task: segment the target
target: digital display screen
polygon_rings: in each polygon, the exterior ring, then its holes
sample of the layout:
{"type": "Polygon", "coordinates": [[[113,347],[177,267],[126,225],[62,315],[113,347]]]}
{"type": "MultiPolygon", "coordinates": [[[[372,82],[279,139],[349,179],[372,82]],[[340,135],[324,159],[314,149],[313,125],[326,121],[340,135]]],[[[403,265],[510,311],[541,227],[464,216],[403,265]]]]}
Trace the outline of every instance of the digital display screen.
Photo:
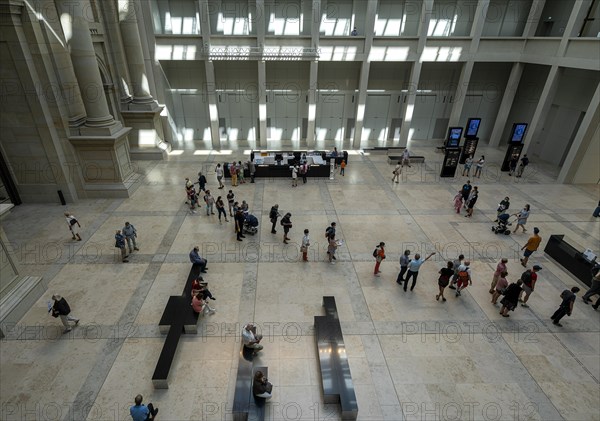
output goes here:
{"type": "Polygon", "coordinates": [[[480,126],[481,120],[481,118],[469,118],[467,122],[466,134],[464,135],[467,137],[476,137],[480,126]]]}
{"type": "Polygon", "coordinates": [[[513,126],[512,132],[510,138],[510,142],[513,143],[522,143],[528,124],[526,123],[514,123],[513,126]]]}
{"type": "Polygon", "coordinates": [[[463,129],[462,127],[450,127],[449,129],[446,147],[458,147],[462,135],[463,129]]]}

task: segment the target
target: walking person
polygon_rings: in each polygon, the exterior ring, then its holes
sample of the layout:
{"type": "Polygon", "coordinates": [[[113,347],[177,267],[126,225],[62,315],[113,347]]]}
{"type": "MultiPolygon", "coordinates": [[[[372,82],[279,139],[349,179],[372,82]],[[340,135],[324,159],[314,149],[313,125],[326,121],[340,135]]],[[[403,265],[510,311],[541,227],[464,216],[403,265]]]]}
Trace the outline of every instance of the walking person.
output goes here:
{"type": "Polygon", "coordinates": [[[462,176],[466,176],[469,177],[470,175],[470,170],[472,166],[473,162],[473,158],[470,154],[465,160],[465,162],[463,168],[462,176]]]}
{"type": "Polygon", "coordinates": [[[442,301],[445,302],[447,301],[444,295],[444,290],[449,285],[450,279],[454,273],[453,266],[453,262],[448,261],[446,267],[441,269],[438,273],[440,274],[438,281],[439,292],[436,296],[436,301],[439,301],[439,298],[442,298],[442,301]]]}
{"type": "Polygon", "coordinates": [[[206,206],[206,214],[209,215],[209,214],[214,215],[214,209],[213,207],[215,202],[214,198],[211,194],[210,190],[206,190],[204,197],[204,199],[206,206]]]}
{"type": "Polygon", "coordinates": [[[186,187],[187,200],[187,204],[188,202],[190,206],[190,211],[193,215],[194,214],[196,213],[195,209],[197,202],[197,197],[196,192],[192,184],[188,187],[186,187]]]}
{"type": "Polygon", "coordinates": [[[288,244],[287,241],[290,240],[287,235],[292,227],[291,216],[293,215],[289,212],[285,214],[281,220],[280,224],[283,226],[284,232],[283,240],[284,244],[288,244]]]}
{"type": "Polygon", "coordinates": [[[498,262],[495,272],[494,272],[489,292],[491,294],[493,294],[495,290],[496,286],[497,283],[501,275],[501,273],[506,271],[507,269],[508,258],[502,258],[500,262],[498,262]]]}
{"type": "Polygon", "coordinates": [[[449,286],[450,289],[456,289],[456,285],[458,281],[458,270],[460,266],[461,266],[464,259],[465,258],[463,254],[460,254],[457,259],[453,261],[453,264],[454,274],[452,278],[451,283],[449,286]]]}
{"type": "Polygon", "coordinates": [[[205,191],[207,182],[206,177],[201,173],[203,172],[198,172],[198,179],[199,191],[205,191]]]}
{"type": "Polygon", "coordinates": [[[410,153],[408,147],[406,147],[403,152],[402,161],[402,167],[405,166],[411,167],[410,162],[410,153]]]}
{"type": "Polygon", "coordinates": [[[230,164],[229,165],[229,170],[231,178],[231,183],[232,187],[236,186],[238,185],[237,180],[237,170],[235,161],[234,161],[230,164]]]}
{"type": "Polygon", "coordinates": [[[524,171],[526,166],[529,164],[529,160],[526,153],[524,155],[521,159],[519,167],[517,171],[516,177],[518,178],[522,177],[524,171]]]}
{"type": "Polygon", "coordinates": [[[521,274],[521,281],[523,282],[522,289],[525,293],[524,299],[518,298],[522,303],[522,307],[529,307],[527,303],[528,300],[533,291],[534,291],[537,280],[537,273],[543,268],[538,265],[534,265],[532,269],[529,269],[521,274]]]}
{"type": "Polygon", "coordinates": [[[303,261],[308,262],[308,248],[310,245],[309,230],[305,228],[304,232],[304,236],[303,237],[301,246],[302,258],[303,261]]]}
{"type": "Polygon", "coordinates": [[[122,234],[124,235],[127,245],[130,254],[132,254],[134,250],[139,251],[136,241],[137,236],[137,232],[134,226],[128,222],[125,222],[125,225],[122,230],[122,234]]]}
{"type": "Polygon", "coordinates": [[[592,216],[598,218],[596,217],[600,217],[600,202],[599,200],[598,205],[595,209],[592,215],[592,216]]]}
{"type": "Polygon", "coordinates": [[[551,317],[551,320],[553,320],[553,324],[557,326],[562,327],[560,320],[566,315],[571,316],[576,298],[576,294],[581,290],[577,287],[572,287],[571,290],[564,289],[559,297],[563,300],[559,306],[559,307],[551,317]]]}
{"type": "Polygon", "coordinates": [[[149,403],[147,406],[142,404],[143,399],[142,395],[138,394],[134,400],[135,404],[130,407],[130,415],[133,421],[150,421],[155,420],[157,414],[159,410],[159,407],[154,407],[152,403],[149,403]]]}
{"type": "Polygon", "coordinates": [[[329,227],[327,227],[325,232],[325,236],[326,240],[328,238],[330,234],[336,235],[336,222],[332,222],[329,227]]]}
{"type": "Polygon", "coordinates": [[[299,169],[297,165],[293,165],[291,168],[292,183],[292,187],[297,187],[297,181],[298,173],[299,169]]]}
{"type": "Polygon", "coordinates": [[[463,205],[463,198],[462,191],[457,191],[459,192],[455,195],[453,200],[454,206],[455,209],[457,214],[460,214],[460,210],[463,205]]]}
{"type": "Polygon", "coordinates": [[[399,182],[400,176],[402,172],[402,164],[399,160],[394,170],[393,171],[393,175],[392,182],[400,183],[399,182]]]}
{"type": "Polygon", "coordinates": [[[492,304],[496,305],[497,303],[498,298],[505,292],[509,284],[506,278],[508,274],[508,272],[504,271],[502,271],[499,276],[497,283],[494,286],[494,290],[493,295],[491,301],[492,304]]]}
{"type": "Polygon", "coordinates": [[[215,168],[215,170],[217,181],[219,185],[218,189],[222,189],[225,187],[222,181],[223,177],[224,174],[223,169],[220,163],[219,162],[215,168]]]}
{"type": "Polygon", "coordinates": [[[227,218],[227,212],[226,212],[224,203],[221,196],[218,196],[216,201],[215,204],[218,212],[218,216],[220,224],[222,224],[221,217],[223,215],[225,219],[226,222],[229,222],[227,218]]]}
{"type": "Polygon", "coordinates": [[[528,261],[530,256],[536,251],[537,251],[542,240],[541,236],[539,236],[540,228],[534,227],[534,234],[530,237],[525,245],[520,249],[524,251],[524,257],[520,259],[521,265],[526,267],[528,261]]]}
{"type": "Polygon", "coordinates": [[[233,211],[233,206],[235,201],[234,196],[235,198],[235,195],[232,190],[229,190],[228,194],[226,196],[228,203],[228,205],[230,217],[232,217],[234,216],[233,211]]]}
{"type": "Polygon", "coordinates": [[[485,162],[485,157],[482,155],[480,159],[476,162],[474,177],[478,177],[479,178],[481,177],[481,173],[485,162]]]}
{"type": "Polygon", "coordinates": [[[384,242],[380,242],[376,247],[373,253],[373,255],[376,259],[376,263],[374,269],[374,276],[375,276],[379,277],[381,272],[379,269],[380,267],[381,262],[386,258],[385,251],[384,246],[385,248],[385,244],[384,242]]]}
{"type": "Polygon", "coordinates": [[[330,233],[327,238],[328,244],[327,252],[328,258],[330,264],[335,264],[334,260],[337,260],[335,256],[335,253],[337,249],[338,245],[335,238],[335,233],[330,233]]]}
{"type": "Polygon", "coordinates": [[[64,216],[66,217],[67,223],[72,236],[72,240],[82,241],[82,240],[79,233],[79,229],[81,226],[77,219],[71,214],[68,212],[64,212],[64,216]]]}
{"type": "Polygon", "coordinates": [[[401,255],[399,260],[400,266],[400,271],[398,275],[396,283],[400,285],[404,282],[404,276],[408,269],[408,266],[411,260],[409,256],[410,256],[410,250],[405,250],[403,254],[401,255]]]}
{"type": "Polygon", "coordinates": [[[433,252],[425,258],[421,258],[420,254],[415,254],[415,259],[411,261],[408,265],[408,269],[406,278],[403,290],[406,292],[407,290],[408,283],[411,277],[413,278],[412,284],[410,289],[412,292],[416,284],[419,270],[423,263],[430,259],[430,258],[437,253],[433,252]]]}
{"type": "Polygon", "coordinates": [[[456,297],[461,296],[461,291],[465,289],[470,285],[472,285],[472,276],[470,266],[470,260],[465,260],[463,264],[459,266],[458,271],[458,279],[456,287],[456,297]]]}
{"type": "Polygon", "coordinates": [[[57,294],[55,294],[51,297],[54,302],[53,304],[50,303],[48,304],[49,308],[48,310],[51,315],[56,318],[60,317],[62,323],[65,329],[62,334],[70,332],[72,328],[70,323],[72,323],[76,326],[79,322],[79,318],[76,317],[71,314],[71,309],[68,303],[65,298],[57,294]]]}
{"type": "Polygon", "coordinates": [[[525,229],[525,225],[529,216],[530,216],[530,205],[526,204],[524,208],[519,212],[514,214],[513,216],[517,216],[517,224],[513,232],[515,234],[520,226],[522,229],[523,234],[524,233],[528,230],[525,229]]]}
{"type": "Polygon", "coordinates": [[[466,208],[467,206],[469,197],[471,193],[472,187],[470,180],[466,180],[468,181],[463,185],[461,189],[463,201],[463,207],[466,208]]]}
{"type": "Polygon", "coordinates": [[[340,175],[345,176],[345,173],[346,161],[344,160],[343,159],[340,165],[340,175]]]}
{"type": "Polygon", "coordinates": [[[478,188],[479,187],[475,186],[469,197],[468,201],[467,210],[467,215],[464,216],[466,217],[472,217],[473,211],[478,198],[478,188]]]}
{"type": "Polygon", "coordinates": [[[270,220],[272,224],[271,232],[272,234],[276,234],[277,232],[275,228],[276,228],[277,221],[280,216],[281,216],[278,210],[279,206],[280,205],[276,204],[271,208],[269,215],[270,220]]]}
{"type": "Polygon", "coordinates": [[[123,263],[127,263],[129,262],[127,259],[128,256],[126,252],[126,244],[124,235],[121,232],[121,230],[117,230],[115,236],[115,247],[120,249],[122,261],[123,263]]]}
{"type": "Polygon", "coordinates": [[[596,263],[592,270],[593,277],[591,286],[589,290],[582,296],[582,300],[583,300],[585,304],[589,304],[591,302],[590,298],[595,295],[598,295],[599,297],[597,301],[593,306],[597,311],[598,307],[598,303],[600,302],[600,263],[596,263]]]}
{"type": "Polygon", "coordinates": [[[303,184],[306,184],[307,180],[307,175],[309,168],[305,158],[300,166],[300,174],[302,178],[303,182],[303,184]]]}
{"type": "Polygon", "coordinates": [[[518,304],[518,298],[522,291],[522,281],[519,279],[516,283],[512,283],[505,289],[504,296],[500,302],[503,305],[499,313],[504,317],[510,317],[508,313],[510,311],[514,311],[518,304]]]}
{"type": "Polygon", "coordinates": [[[246,237],[243,234],[243,227],[245,219],[245,215],[241,209],[237,209],[234,216],[235,226],[236,237],[237,241],[244,241],[241,239],[246,237]]]}

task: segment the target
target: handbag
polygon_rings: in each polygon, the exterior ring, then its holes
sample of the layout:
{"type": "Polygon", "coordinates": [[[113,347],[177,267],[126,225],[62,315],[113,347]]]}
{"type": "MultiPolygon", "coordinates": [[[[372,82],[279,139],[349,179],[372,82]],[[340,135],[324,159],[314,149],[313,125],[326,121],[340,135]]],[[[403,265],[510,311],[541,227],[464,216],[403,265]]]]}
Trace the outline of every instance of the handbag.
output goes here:
{"type": "Polygon", "coordinates": [[[273,385],[269,382],[267,380],[266,385],[266,390],[268,393],[272,393],[273,385]]]}

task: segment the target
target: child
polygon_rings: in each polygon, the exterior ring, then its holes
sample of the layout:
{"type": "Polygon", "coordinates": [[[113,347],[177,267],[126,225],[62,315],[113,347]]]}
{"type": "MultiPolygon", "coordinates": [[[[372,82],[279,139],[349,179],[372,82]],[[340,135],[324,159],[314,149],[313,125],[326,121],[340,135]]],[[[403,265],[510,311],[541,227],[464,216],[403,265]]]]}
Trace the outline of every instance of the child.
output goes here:
{"type": "Polygon", "coordinates": [[[459,191],[455,196],[453,200],[454,200],[454,207],[456,211],[457,214],[460,214],[460,210],[462,206],[463,202],[462,201],[462,191],[459,191]]]}
{"type": "Polygon", "coordinates": [[[340,165],[340,173],[343,177],[345,174],[345,170],[346,164],[345,160],[342,160],[341,164],[340,165]]]}

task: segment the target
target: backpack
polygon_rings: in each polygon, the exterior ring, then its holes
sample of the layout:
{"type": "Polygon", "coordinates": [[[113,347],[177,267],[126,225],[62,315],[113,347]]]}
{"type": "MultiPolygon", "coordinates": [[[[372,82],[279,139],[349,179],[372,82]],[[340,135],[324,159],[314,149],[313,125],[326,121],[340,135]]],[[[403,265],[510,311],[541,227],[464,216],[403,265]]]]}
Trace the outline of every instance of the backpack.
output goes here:
{"type": "Polygon", "coordinates": [[[373,257],[375,257],[375,259],[378,255],[378,247],[376,247],[373,252],[373,257]]]}
{"type": "Polygon", "coordinates": [[[269,216],[272,221],[274,219],[277,218],[277,210],[275,208],[271,208],[271,210],[269,216]]]}
{"type": "Polygon", "coordinates": [[[329,236],[332,231],[332,227],[327,227],[325,231],[325,236],[326,238],[329,237],[329,236]]]}
{"type": "Polygon", "coordinates": [[[77,218],[72,217],[69,221],[70,225],[73,226],[79,222],[75,219],[77,218]]]}
{"type": "Polygon", "coordinates": [[[526,271],[521,275],[521,279],[526,286],[531,286],[532,280],[531,273],[530,271],[526,271]]]}
{"type": "Polygon", "coordinates": [[[462,270],[458,272],[458,277],[461,282],[464,283],[468,282],[469,278],[469,276],[468,271],[464,270],[462,270]]]}

